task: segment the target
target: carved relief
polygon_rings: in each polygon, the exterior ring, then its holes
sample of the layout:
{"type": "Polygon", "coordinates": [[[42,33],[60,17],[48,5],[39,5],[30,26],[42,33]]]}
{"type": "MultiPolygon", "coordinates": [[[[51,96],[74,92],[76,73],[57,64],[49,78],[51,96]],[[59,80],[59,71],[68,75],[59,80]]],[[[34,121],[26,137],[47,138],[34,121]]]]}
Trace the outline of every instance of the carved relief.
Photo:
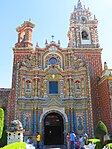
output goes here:
{"type": "Polygon", "coordinates": [[[76,115],[76,120],[77,124],[76,122],[78,134],[82,134],[83,133],[84,125],[84,113],[82,112],[77,112],[76,115]]]}
{"type": "Polygon", "coordinates": [[[84,68],[84,64],[82,60],[80,59],[76,59],[76,56],[74,59],[74,67],[76,70],[84,68]]]}
{"type": "Polygon", "coordinates": [[[27,112],[23,112],[24,121],[23,124],[25,130],[28,131],[30,129],[31,121],[31,112],[29,111],[27,112]]]}
{"type": "Polygon", "coordinates": [[[27,58],[22,60],[22,62],[20,62],[20,66],[18,67],[22,68],[26,68],[31,69],[35,64],[35,58],[33,54],[29,56],[27,56],[27,58]]]}

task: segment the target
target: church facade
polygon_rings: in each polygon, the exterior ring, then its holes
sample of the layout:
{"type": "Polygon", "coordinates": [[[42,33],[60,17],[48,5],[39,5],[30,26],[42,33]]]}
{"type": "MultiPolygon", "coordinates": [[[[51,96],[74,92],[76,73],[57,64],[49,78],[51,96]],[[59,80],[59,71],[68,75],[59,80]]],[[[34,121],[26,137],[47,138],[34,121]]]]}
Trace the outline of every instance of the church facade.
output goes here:
{"type": "Polygon", "coordinates": [[[36,48],[33,48],[32,37],[32,33],[35,26],[31,21],[26,21],[20,26],[16,30],[18,34],[18,40],[13,49],[14,57],[13,63],[12,86],[8,95],[7,112],[7,126],[10,126],[10,122],[15,119],[19,119],[22,123],[25,130],[24,136],[35,136],[36,132],[40,132],[42,139],[44,145],[62,145],[66,144],[66,133],[72,130],[78,135],[82,134],[84,130],[88,133],[90,137],[94,136],[94,131],[97,124],[98,120],[103,120],[103,115],[105,115],[106,120],[104,120],[106,124],[109,122],[108,126],[109,132],[111,135],[112,119],[112,104],[111,100],[112,90],[111,92],[112,81],[111,70],[108,69],[105,63],[105,69],[102,73],[102,61],[101,59],[102,49],[99,44],[97,27],[98,25],[98,21],[95,16],[93,17],[89,9],[82,7],[80,0],[79,0],[70,17],[70,24],[68,34],[68,47],[64,48],[61,48],[59,40],[57,44],[53,39],[49,44],[46,40],[44,48],[39,47],[37,43],[36,48]],[[107,98],[104,99],[102,95],[103,92],[102,85],[105,90],[106,85],[105,80],[108,82],[107,76],[104,80],[105,74],[108,74],[110,88],[107,88],[106,92],[110,94],[104,97],[109,97],[107,102],[107,98]],[[109,110],[109,114],[107,119],[106,116],[108,113],[104,114],[104,112],[102,109],[102,100],[103,102],[103,109],[106,101],[109,110]],[[108,70],[110,73],[103,73],[108,70]]]}

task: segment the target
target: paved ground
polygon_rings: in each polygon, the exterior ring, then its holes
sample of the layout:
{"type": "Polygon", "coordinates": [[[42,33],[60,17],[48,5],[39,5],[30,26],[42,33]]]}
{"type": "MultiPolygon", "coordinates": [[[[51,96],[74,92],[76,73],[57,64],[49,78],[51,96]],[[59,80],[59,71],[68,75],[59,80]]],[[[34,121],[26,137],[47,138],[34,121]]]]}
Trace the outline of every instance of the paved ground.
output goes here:
{"type": "Polygon", "coordinates": [[[67,149],[65,148],[42,148],[45,149],[67,149]]]}
{"type": "Polygon", "coordinates": [[[57,147],[59,146],[55,147],[44,146],[43,149],[66,149],[66,147],[57,147]]]}

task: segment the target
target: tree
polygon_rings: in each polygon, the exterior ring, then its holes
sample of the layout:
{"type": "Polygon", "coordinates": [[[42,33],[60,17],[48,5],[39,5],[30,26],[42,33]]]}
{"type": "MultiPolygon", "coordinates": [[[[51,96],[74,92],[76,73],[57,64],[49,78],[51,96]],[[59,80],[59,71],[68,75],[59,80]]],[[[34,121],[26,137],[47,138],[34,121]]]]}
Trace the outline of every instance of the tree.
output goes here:
{"type": "Polygon", "coordinates": [[[0,137],[1,139],[2,135],[4,124],[4,111],[1,107],[0,110],[0,137]]]}
{"type": "Polygon", "coordinates": [[[102,143],[104,142],[104,135],[108,134],[108,131],[106,125],[100,120],[97,125],[96,130],[97,131],[95,131],[102,143]]]}
{"type": "Polygon", "coordinates": [[[4,124],[2,136],[0,140],[0,147],[2,147],[6,145],[7,143],[7,136],[6,129],[6,125],[4,124]]]}

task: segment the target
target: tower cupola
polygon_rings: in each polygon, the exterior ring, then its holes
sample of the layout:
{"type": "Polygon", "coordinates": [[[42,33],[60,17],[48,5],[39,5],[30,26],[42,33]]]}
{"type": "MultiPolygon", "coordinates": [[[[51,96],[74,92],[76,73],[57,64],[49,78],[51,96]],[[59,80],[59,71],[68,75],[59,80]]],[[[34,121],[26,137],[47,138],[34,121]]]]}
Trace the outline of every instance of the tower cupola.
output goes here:
{"type": "Polygon", "coordinates": [[[16,48],[25,47],[32,47],[33,43],[32,45],[32,31],[35,26],[33,23],[32,24],[30,20],[28,21],[24,21],[24,23],[20,26],[16,28],[16,30],[18,33],[18,41],[15,46],[16,48]]]}

